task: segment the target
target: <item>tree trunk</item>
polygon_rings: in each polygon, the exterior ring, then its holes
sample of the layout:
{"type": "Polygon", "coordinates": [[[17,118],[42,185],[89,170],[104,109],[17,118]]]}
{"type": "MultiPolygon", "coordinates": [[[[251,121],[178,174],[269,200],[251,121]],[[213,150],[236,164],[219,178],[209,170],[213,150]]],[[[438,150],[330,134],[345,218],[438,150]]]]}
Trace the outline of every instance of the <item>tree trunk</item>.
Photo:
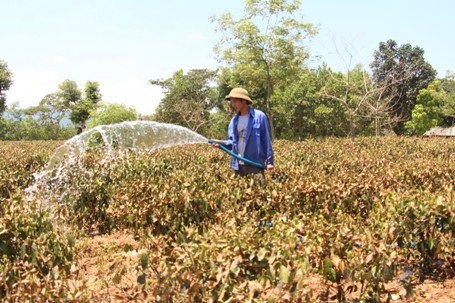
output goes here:
{"type": "Polygon", "coordinates": [[[267,82],[267,90],[266,101],[267,113],[269,121],[271,137],[272,140],[276,139],[275,138],[275,131],[273,119],[273,115],[271,109],[270,103],[271,89],[271,80],[270,69],[266,61],[267,82]]]}
{"type": "Polygon", "coordinates": [[[378,137],[379,137],[379,118],[377,113],[376,112],[375,121],[375,136],[378,137]]]}
{"type": "Polygon", "coordinates": [[[352,140],[354,140],[355,136],[355,132],[354,119],[354,113],[351,111],[349,111],[349,120],[350,128],[349,135],[352,140]]]}

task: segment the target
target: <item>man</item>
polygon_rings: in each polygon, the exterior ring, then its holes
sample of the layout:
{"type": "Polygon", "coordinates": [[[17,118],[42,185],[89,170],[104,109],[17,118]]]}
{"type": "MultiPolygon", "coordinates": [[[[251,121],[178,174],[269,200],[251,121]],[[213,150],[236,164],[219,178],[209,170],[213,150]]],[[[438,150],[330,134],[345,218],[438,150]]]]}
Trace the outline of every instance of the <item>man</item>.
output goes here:
{"type": "MultiPolygon", "coordinates": [[[[232,152],[241,156],[246,159],[266,165],[267,170],[273,172],[274,170],[274,157],[269,130],[269,125],[266,115],[261,111],[251,107],[253,102],[249,96],[248,91],[242,88],[234,88],[225,99],[230,101],[232,106],[237,113],[231,120],[228,129],[228,140],[212,140],[217,143],[213,145],[221,144],[232,150],[232,152]]],[[[238,175],[243,176],[260,174],[264,182],[265,180],[263,168],[248,164],[232,156],[230,166],[238,175]]]]}

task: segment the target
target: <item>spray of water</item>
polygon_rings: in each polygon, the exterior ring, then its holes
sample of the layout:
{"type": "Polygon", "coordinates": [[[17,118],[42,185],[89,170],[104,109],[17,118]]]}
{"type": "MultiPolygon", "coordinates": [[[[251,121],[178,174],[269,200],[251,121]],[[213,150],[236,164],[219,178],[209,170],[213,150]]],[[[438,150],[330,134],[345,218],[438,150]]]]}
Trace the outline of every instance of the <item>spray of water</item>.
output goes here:
{"type": "Polygon", "coordinates": [[[59,193],[57,199],[60,204],[65,204],[65,195],[62,194],[62,189],[68,181],[67,177],[76,168],[81,168],[81,160],[88,151],[95,148],[102,153],[101,164],[111,159],[118,157],[127,152],[150,152],[158,149],[177,145],[201,143],[207,143],[208,139],[184,127],[171,124],[161,123],[150,121],[132,121],[117,124],[97,126],[70,139],[57,149],[51,157],[45,169],[39,173],[34,175],[35,179],[35,183],[26,190],[28,199],[37,199],[41,201],[41,205],[45,207],[49,207],[55,195],[52,194],[59,188],[59,193]]]}

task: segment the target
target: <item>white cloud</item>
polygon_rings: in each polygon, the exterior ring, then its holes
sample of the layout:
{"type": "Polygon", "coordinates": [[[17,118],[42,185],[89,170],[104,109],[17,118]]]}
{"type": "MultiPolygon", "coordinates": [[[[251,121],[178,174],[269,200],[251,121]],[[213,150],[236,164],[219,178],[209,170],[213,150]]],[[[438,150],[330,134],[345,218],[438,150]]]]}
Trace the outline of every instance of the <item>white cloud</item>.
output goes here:
{"type": "Polygon", "coordinates": [[[31,69],[18,69],[12,70],[13,74],[13,84],[9,91],[7,91],[7,104],[18,101],[21,108],[23,108],[38,105],[42,98],[48,94],[56,91],[58,86],[58,80],[54,71],[42,71],[31,69]]]}
{"type": "Polygon", "coordinates": [[[138,112],[142,114],[152,114],[163,97],[162,90],[158,87],[153,85],[142,79],[127,79],[124,81],[114,80],[99,81],[101,94],[103,95],[103,101],[110,103],[121,103],[126,105],[135,107],[138,112]]]}

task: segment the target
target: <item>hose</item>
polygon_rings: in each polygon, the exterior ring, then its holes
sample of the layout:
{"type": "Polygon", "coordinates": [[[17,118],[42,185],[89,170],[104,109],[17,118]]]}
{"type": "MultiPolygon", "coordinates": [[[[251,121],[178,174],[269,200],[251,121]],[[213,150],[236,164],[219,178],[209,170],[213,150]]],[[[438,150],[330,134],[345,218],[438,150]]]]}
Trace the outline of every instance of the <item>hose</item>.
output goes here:
{"type": "Polygon", "coordinates": [[[266,166],[263,164],[256,162],[252,161],[234,153],[230,150],[221,144],[210,139],[207,141],[212,144],[218,144],[218,147],[230,155],[242,161],[251,165],[256,166],[263,169],[266,169],[266,166]]]}

